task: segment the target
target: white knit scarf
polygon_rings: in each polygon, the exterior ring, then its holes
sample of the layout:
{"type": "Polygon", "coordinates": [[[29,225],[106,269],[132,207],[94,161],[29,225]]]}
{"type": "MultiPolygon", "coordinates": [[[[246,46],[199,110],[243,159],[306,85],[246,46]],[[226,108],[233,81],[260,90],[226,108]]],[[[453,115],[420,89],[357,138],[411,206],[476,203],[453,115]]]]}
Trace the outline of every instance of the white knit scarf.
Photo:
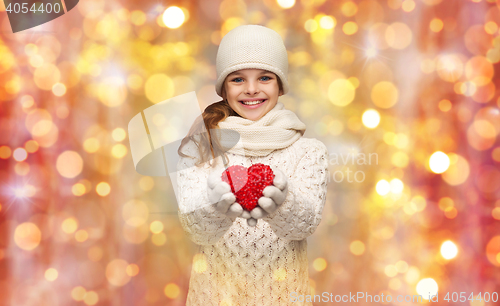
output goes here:
{"type": "MultiPolygon", "coordinates": [[[[250,156],[266,156],[275,150],[285,148],[291,145],[303,135],[306,129],[305,124],[299,120],[295,113],[289,110],[285,109],[283,103],[278,102],[275,107],[261,118],[255,121],[236,116],[230,116],[218,123],[219,129],[227,129],[239,132],[240,138],[236,146],[229,145],[229,152],[239,155],[250,156]]],[[[221,143],[231,143],[231,139],[223,139],[230,138],[227,133],[221,138],[221,143]]]]}

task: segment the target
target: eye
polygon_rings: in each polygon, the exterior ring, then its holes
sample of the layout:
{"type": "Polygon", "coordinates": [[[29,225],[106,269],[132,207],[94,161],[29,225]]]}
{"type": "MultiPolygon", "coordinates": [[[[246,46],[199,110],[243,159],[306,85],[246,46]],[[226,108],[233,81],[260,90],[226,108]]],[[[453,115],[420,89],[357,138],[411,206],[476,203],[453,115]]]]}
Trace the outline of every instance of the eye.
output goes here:
{"type": "Polygon", "coordinates": [[[241,80],[241,78],[239,77],[232,79],[232,82],[239,82],[235,80],[241,80]]]}
{"type": "Polygon", "coordinates": [[[273,79],[272,78],[268,76],[264,76],[261,78],[264,79],[265,82],[266,81],[273,79]],[[263,78],[268,78],[266,79],[263,78]]]}

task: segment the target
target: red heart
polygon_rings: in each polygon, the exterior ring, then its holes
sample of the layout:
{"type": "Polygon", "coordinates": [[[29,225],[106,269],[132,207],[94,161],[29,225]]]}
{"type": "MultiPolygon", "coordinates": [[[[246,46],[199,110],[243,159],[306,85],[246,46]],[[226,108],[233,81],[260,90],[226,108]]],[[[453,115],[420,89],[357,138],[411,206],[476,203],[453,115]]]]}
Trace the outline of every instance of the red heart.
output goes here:
{"type": "Polygon", "coordinates": [[[262,195],[264,188],[272,184],[275,176],[270,166],[259,163],[251,166],[247,169],[246,167],[237,165],[228,167],[222,174],[222,180],[231,186],[231,191],[236,195],[236,202],[240,204],[245,210],[250,211],[257,206],[258,200],[262,195]]]}

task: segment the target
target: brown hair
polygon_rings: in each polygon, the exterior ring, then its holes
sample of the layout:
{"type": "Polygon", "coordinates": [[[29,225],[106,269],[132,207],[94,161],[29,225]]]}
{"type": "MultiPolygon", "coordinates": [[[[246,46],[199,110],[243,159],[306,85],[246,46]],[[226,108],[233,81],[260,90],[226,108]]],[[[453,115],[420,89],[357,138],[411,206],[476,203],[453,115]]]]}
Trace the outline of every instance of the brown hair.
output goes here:
{"type": "MultiPolygon", "coordinates": [[[[183,157],[195,158],[181,152],[182,148],[188,143],[192,141],[196,144],[200,158],[194,165],[199,166],[208,161],[210,166],[215,166],[217,162],[216,157],[221,155],[224,165],[227,165],[228,159],[224,149],[220,143],[218,138],[216,136],[212,139],[210,131],[212,129],[218,129],[218,123],[230,116],[236,116],[241,117],[238,113],[233,110],[225,99],[208,106],[201,115],[196,119],[186,137],[182,141],[178,149],[178,154],[183,157]],[[199,142],[194,136],[199,135],[199,142]],[[203,129],[203,122],[206,130],[203,129]]],[[[276,75],[280,92],[283,92],[283,86],[280,78],[276,75]]],[[[225,89],[225,81],[222,90],[222,94],[224,97],[225,89]]]]}

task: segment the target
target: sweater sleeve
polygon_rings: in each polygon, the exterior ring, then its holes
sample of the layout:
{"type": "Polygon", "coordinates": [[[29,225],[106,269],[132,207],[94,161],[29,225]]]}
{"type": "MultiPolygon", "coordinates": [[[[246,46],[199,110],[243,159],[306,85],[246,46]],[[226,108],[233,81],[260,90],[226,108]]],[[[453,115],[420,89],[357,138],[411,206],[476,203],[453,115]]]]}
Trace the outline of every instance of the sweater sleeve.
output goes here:
{"type": "MultiPolygon", "coordinates": [[[[210,169],[207,165],[199,167],[195,165],[196,160],[188,157],[181,157],[178,163],[177,182],[177,188],[178,192],[177,196],[179,205],[178,214],[181,225],[188,236],[194,243],[201,245],[208,245],[215,244],[225,233],[231,226],[236,218],[231,218],[222,213],[218,212],[215,208],[215,204],[210,204],[208,198],[208,192],[207,180],[210,169]]],[[[188,155],[198,158],[198,153],[196,145],[191,141],[184,146],[183,152],[188,155]]]]}
{"type": "Polygon", "coordinates": [[[323,208],[326,200],[327,183],[329,174],[327,157],[328,153],[326,146],[318,140],[312,141],[305,154],[300,160],[292,177],[288,177],[288,193],[285,201],[276,211],[264,218],[269,224],[277,236],[285,239],[294,240],[302,240],[308,237],[315,231],[321,220],[323,208]]]}

